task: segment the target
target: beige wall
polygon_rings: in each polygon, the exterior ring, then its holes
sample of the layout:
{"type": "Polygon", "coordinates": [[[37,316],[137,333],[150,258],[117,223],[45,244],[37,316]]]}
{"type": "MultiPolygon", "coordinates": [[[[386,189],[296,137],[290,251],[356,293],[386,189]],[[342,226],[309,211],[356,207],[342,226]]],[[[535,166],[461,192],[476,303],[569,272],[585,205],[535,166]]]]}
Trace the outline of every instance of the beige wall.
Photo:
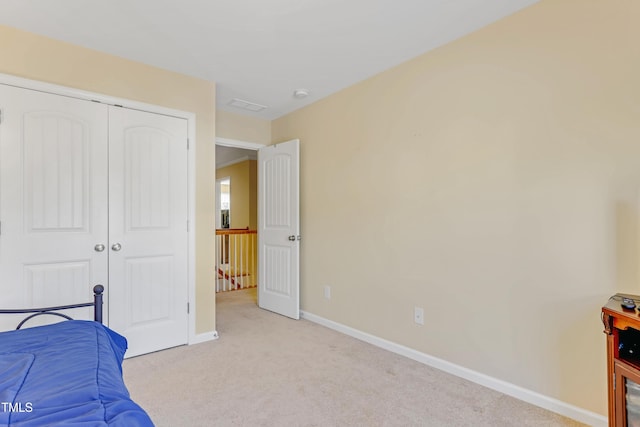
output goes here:
{"type": "Polygon", "coordinates": [[[9,74],[99,93],[196,113],[196,226],[198,233],[196,237],[196,333],[202,333],[215,330],[215,298],[213,262],[214,256],[214,244],[212,233],[215,227],[214,221],[215,153],[213,142],[215,137],[215,84],[90,50],[0,25],[0,73],[9,74]]]}
{"type": "Polygon", "coordinates": [[[250,142],[268,145],[271,141],[271,121],[259,118],[233,113],[218,109],[216,112],[216,136],[218,137],[238,140],[246,142],[250,142]]]}
{"type": "Polygon", "coordinates": [[[255,231],[257,224],[257,164],[256,160],[247,160],[222,168],[216,170],[216,179],[221,179],[226,177],[230,177],[230,228],[248,228],[255,231]]]}
{"type": "Polygon", "coordinates": [[[599,310],[613,292],[624,291],[639,294],[640,124],[640,2],[633,0],[545,0],[522,12],[273,122],[273,142],[301,138],[301,219],[303,239],[301,265],[301,306],[304,310],[597,413],[606,414],[605,340],[599,310]],[[425,307],[425,326],[413,322],[414,305],[425,307]],[[323,299],[323,285],[332,285],[331,300],[323,299]]]}

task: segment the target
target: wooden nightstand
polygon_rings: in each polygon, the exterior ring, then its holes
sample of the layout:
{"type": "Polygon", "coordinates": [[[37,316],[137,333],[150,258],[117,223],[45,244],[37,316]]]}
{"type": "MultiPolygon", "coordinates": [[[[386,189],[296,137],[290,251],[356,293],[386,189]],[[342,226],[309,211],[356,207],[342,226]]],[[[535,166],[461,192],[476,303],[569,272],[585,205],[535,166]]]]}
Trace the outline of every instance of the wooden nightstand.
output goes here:
{"type": "Polygon", "coordinates": [[[616,294],[610,298],[606,305],[602,309],[602,319],[604,326],[604,331],[607,336],[607,362],[608,384],[609,426],[640,426],[640,312],[637,307],[631,309],[622,307],[623,298],[632,299],[636,305],[640,304],[640,295],[616,294]]]}

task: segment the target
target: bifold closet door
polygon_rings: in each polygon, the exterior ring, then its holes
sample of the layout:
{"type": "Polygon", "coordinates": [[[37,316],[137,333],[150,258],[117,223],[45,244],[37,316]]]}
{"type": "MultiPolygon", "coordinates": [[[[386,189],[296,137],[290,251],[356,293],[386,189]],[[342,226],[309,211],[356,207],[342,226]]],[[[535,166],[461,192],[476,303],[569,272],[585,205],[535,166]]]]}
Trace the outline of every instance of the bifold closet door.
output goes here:
{"type": "Polygon", "coordinates": [[[188,301],[187,270],[188,248],[187,121],[183,119],[116,107],[109,108],[109,300],[109,324],[111,328],[126,336],[129,341],[128,357],[187,343],[188,337],[188,301]]]}
{"type": "MultiPolygon", "coordinates": [[[[38,307],[91,301],[91,287],[98,283],[107,284],[108,250],[99,250],[107,245],[108,227],[107,184],[107,106],[100,104],[0,84],[0,294],[3,307],[38,307]]],[[[82,313],[74,312],[74,318],[92,318],[91,309],[83,309],[82,313]]]]}

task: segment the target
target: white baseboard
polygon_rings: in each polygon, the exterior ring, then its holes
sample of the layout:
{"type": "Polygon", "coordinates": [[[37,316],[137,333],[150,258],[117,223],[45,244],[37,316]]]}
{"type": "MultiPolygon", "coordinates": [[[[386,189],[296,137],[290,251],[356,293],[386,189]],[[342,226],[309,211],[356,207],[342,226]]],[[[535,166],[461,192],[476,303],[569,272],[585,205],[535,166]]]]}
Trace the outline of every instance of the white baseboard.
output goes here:
{"type": "Polygon", "coordinates": [[[435,368],[513,397],[567,417],[595,427],[606,427],[608,423],[607,417],[601,415],[521,387],[489,376],[418,351],[335,322],[305,311],[301,311],[302,318],[345,334],[352,337],[435,368]]]}
{"type": "Polygon", "coordinates": [[[208,332],[200,334],[196,334],[190,337],[189,340],[188,345],[198,344],[201,343],[209,341],[216,340],[219,338],[217,331],[210,331],[212,332],[208,332]]]}

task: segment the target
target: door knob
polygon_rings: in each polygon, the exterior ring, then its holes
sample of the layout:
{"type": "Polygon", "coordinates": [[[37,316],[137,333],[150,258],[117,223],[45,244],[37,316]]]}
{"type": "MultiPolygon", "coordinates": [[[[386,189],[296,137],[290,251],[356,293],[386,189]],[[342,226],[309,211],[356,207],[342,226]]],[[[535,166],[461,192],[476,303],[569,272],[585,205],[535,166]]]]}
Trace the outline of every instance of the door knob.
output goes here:
{"type": "Polygon", "coordinates": [[[101,244],[97,244],[96,246],[95,244],[94,250],[97,252],[101,252],[105,250],[105,245],[101,244]]]}
{"type": "Polygon", "coordinates": [[[111,249],[114,251],[120,251],[122,247],[120,243],[116,243],[112,245],[111,249]]]}
{"type": "Polygon", "coordinates": [[[289,237],[288,235],[288,240],[291,241],[295,241],[296,239],[295,235],[290,235],[289,237]]]}

